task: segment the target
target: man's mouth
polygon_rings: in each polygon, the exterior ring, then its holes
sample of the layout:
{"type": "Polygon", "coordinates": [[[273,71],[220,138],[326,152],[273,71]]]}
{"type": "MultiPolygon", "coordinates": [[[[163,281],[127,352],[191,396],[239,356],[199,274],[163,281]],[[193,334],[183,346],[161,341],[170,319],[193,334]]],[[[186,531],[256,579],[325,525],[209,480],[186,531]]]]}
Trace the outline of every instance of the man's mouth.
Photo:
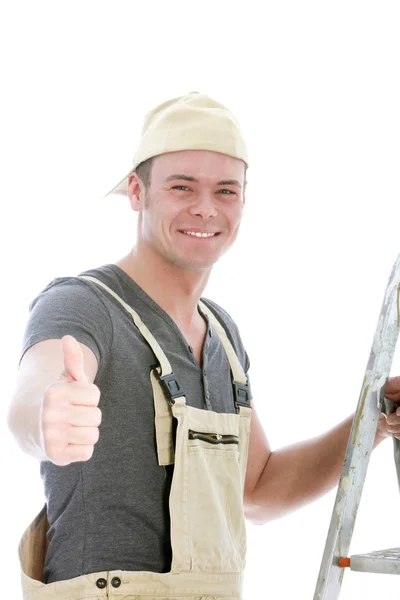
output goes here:
{"type": "Polygon", "coordinates": [[[181,233],[195,237],[200,238],[210,238],[219,235],[220,232],[202,232],[190,230],[177,230],[181,233]]]}

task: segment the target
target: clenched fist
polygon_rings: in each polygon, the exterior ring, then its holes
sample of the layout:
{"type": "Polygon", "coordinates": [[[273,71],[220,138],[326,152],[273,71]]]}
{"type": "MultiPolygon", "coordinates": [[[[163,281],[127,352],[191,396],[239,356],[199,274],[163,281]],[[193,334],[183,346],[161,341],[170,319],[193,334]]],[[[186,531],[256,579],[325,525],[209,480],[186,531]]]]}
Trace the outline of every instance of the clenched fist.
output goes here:
{"type": "Polygon", "coordinates": [[[73,462],[86,461],[93,457],[94,445],[99,439],[99,426],[101,422],[101,411],[98,407],[101,392],[97,386],[89,382],[84,370],[84,361],[82,351],[76,339],[69,335],[62,338],[62,343],[64,358],[64,370],[57,380],[47,387],[43,399],[41,419],[45,454],[50,461],[59,466],[65,466],[73,462]]]}

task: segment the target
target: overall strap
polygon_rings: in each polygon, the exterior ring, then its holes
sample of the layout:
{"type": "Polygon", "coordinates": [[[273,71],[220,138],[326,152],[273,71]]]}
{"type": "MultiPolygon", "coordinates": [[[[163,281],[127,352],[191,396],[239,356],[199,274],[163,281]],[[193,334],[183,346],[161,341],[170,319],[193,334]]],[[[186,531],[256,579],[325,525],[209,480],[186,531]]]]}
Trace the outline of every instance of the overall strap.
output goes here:
{"type": "Polygon", "coordinates": [[[153,393],[153,398],[155,414],[155,427],[156,443],[158,462],[160,466],[166,466],[174,463],[174,453],[172,427],[173,426],[172,413],[170,404],[179,399],[180,403],[184,405],[186,401],[184,394],[173,372],[169,361],[158,343],[138,314],[110,288],[98,279],[90,276],[80,276],[79,278],[96,283],[110,293],[125,309],[131,316],[134,323],[151,348],[159,363],[159,366],[152,369],[150,373],[150,377],[153,393]],[[166,402],[164,392],[167,396],[169,402],[166,402]]]}
{"type": "MultiPolygon", "coordinates": [[[[174,460],[174,450],[172,438],[172,416],[171,405],[177,400],[179,404],[186,404],[185,396],[173,372],[169,360],[152,334],[136,312],[110,288],[97,278],[81,275],[79,278],[95,283],[110,293],[125,309],[131,316],[134,323],[151,348],[159,362],[159,366],[151,370],[150,376],[153,392],[153,397],[155,413],[155,427],[158,462],[160,466],[172,464],[174,460]],[[167,396],[169,402],[165,401],[164,392],[167,396]]],[[[241,418],[241,427],[245,427],[250,418],[251,410],[246,376],[242,368],[231,343],[228,338],[224,329],[217,319],[204,303],[200,301],[199,304],[204,313],[208,316],[216,331],[226,352],[232,373],[235,407],[241,418]]]]}
{"type": "MultiPolygon", "coordinates": [[[[175,399],[184,395],[179,383],[174,374],[170,362],[158,343],[138,314],[110,288],[100,280],[91,276],[81,275],[79,278],[94,282],[109,292],[127,311],[131,316],[135,324],[145,339],[152,349],[159,363],[157,370],[160,381],[169,399],[169,401],[173,403],[175,399]]],[[[200,300],[199,305],[203,312],[208,316],[216,331],[226,352],[232,373],[234,398],[235,406],[238,413],[242,409],[251,408],[248,391],[247,378],[234,349],[230,341],[227,336],[226,331],[210,309],[200,300]]]]}
{"type": "Polygon", "coordinates": [[[174,374],[170,363],[168,359],[158,343],[152,334],[136,312],[110,288],[101,281],[91,276],[79,276],[79,278],[94,282],[109,292],[127,311],[131,316],[136,326],[153,351],[159,363],[157,370],[161,383],[171,401],[184,395],[174,374]]]}
{"type": "Polygon", "coordinates": [[[211,310],[200,300],[199,305],[202,311],[208,316],[214,327],[226,352],[233,378],[233,386],[235,405],[237,412],[242,412],[240,408],[251,409],[248,389],[247,378],[241,364],[224,328],[211,310]]]}

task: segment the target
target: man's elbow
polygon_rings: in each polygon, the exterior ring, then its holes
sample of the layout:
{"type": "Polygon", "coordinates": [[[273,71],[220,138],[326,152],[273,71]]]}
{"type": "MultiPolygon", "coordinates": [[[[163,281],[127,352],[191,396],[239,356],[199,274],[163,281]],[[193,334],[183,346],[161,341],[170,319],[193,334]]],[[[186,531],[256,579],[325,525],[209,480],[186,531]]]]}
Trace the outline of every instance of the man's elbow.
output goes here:
{"type": "Polygon", "coordinates": [[[264,525],[268,520],[265,515],[265,508],[263,512],[262,508],[254,502],[254,496],[247,496],[244,500],[244,515],[247,521],[248,521],[253,525],[264,525]]]}

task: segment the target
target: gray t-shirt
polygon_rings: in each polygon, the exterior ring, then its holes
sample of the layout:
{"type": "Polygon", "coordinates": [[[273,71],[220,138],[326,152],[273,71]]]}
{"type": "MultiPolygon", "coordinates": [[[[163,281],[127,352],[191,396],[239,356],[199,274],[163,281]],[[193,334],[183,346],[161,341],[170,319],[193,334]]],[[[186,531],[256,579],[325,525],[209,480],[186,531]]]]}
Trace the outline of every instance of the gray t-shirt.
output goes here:
{"type": "MultiPolygon", "coordinates": [[[[46,584],[104,570],[119,570],[169,572],[172,554],[170,545],[168,503],[173,467],[159,467],[157,460],[155,439],[153,398],[149,374],[157,360],[128,313],[108,292],[96,284],[73,277],[61,277],[51,282],[30,304],[30,315],[24,337],[22,355],[34,344],[47,339],[58,339],[69,333],[93,350],[100,365],[95,381],[101,392],[99,407],[102,412],[100,435],[91,460],[60,467],[48,461],[40,463],[50,526],[48,535],[50,544],[45,563],[44,575],[46,584]]],[[[198,408],[220,412],[235,412],[229,363],[222,345],[213,327],[209,322],[203,353],[203,365],[201,369],[190,347],[175,323],[165,311],[156,303],[123,271],[115,265],[110,264],[82,273],[98,278],[112,289],[139,314],[166,354],[177,377],[186,394],[187,404],[198,408]]],[[[202,298],[224,327],[247,374],[249,362],[236,325],[228,314],[212,301],[202,298]]]]}

